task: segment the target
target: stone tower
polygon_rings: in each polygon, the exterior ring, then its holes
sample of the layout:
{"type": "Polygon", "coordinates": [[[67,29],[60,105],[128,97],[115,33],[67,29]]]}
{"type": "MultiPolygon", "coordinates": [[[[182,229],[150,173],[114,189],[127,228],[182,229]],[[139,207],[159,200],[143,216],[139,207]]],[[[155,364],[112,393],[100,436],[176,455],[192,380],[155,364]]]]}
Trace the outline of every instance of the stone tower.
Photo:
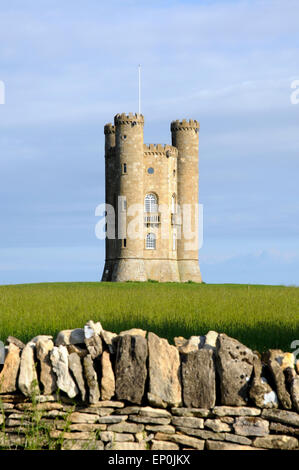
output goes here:
{"type": "Polygon", "coordinates": [[[144,117],[140,114],[123,114],[115,115],[114,125],[109,123],[104,126],[105,140],[105,172],[107,212],[112,212],[114,223],[108,230],[106,238],[106,258],[102,281],[145,281],[150,279],[162,282],[202,282],[198,261],[198,168],[199,122],[191,120],[173,121],[171,125],[172,145],[145,145],[143,141],[144,117]]]}

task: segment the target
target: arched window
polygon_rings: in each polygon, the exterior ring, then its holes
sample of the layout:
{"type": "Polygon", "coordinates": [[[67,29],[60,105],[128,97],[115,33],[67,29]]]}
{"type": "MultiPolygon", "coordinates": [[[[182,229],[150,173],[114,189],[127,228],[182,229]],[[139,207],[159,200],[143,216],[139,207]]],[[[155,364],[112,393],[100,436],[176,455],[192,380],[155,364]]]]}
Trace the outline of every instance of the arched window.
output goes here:
{"type": "Polygon", "coordinates": [[[147,212],[158,212],[158,203],[156,194],[150,193],[145,196],[144,207],[144,211],[147,212]]]}
{"type": "Polygon", "coordinates": [[[174,215],[176,212],[176,198],[175,194],[172,195],[171,204],[171,211],[174,215]]]}
{"type": "Polygon", "coordinates": [[[146,237],[146,249],[156,249],[156,237],[154,233],[148,233],[146,237]]]}

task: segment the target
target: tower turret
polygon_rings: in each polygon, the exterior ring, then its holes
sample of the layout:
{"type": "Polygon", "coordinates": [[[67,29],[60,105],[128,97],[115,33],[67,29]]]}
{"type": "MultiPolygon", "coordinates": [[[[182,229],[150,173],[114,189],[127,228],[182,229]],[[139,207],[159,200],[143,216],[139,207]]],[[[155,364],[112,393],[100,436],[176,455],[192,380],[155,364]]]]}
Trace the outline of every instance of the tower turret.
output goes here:
{"type": "Polygon", "coordinates": [[[143,115],[130,113],[128,114],[122,113],[115,116],[114,121],[116,134],[115,135],[115,175],[116,185],[115,198],[117,222],[116,226],[118,238],[116,241],[116,261],[112,275],[112,281],[143,280],[147,280],[144,264],[143,255],[144,242],[143,233],[143,215],[141,211],[127,214],[127,207],[130,211],[135,204],[139,206],[139,210],[143,199],[143,133],[144,120],[143,115]],[[136,228],[136,233],[128,233],[128,223],[139,216],[140,221],[136,228]]]}
{"type": "Polygon", "coordinates": [[[180,121],[178,120],[171,122],[172,145],[178,149],[178,159],[177,163],[178,179],[178,202],[181,212],[181,235],[177,242],[177,256],[179,273],[181,282],[186,282],[190,280],[197,282],[202,282],[201,274],[198,263],[198,235],[199,231],[198,224],[198,180],[199,176],[198,165],[199,137],[199,123],[195,120],[184,120],[180,121]]]}

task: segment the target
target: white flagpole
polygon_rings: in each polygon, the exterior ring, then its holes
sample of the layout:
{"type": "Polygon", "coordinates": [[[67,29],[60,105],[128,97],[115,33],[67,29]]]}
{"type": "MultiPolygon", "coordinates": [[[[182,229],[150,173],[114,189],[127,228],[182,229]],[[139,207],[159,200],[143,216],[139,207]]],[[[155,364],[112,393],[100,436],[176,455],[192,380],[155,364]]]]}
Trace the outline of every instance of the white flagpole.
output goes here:
{"type": "Polygon", "coordinates": [[[138,111],[140,115],[141,113],[141,66],[139,63],[138,70],[138,111]]]}

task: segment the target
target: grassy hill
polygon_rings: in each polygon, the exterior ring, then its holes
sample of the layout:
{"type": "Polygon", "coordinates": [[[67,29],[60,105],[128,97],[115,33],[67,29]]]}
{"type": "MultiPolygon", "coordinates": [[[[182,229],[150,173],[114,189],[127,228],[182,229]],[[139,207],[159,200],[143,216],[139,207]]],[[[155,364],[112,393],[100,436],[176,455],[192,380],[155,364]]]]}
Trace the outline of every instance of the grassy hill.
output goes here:
{"type": "Polygon", "coordinates": [[[62,329],[82,327],[87,320],[100,321],[105,329],[116,332],[133,327],[139,327],[156,333],[173,343],[173,336],[205,335],[211,329],[233,336],[251,348],[263,351],[269,348],[279,348],[291,352],[290,345],[292,341],[299,338],[299,287],[248,285],[183,284],[169,283],[161,284],[152,282],[144,283],[81,283],[53,283],[0,286],[0,340],[4,341],[8,335],[16,336],[24,342],[39,334],[50,334],[54,336],[62,329]]]}

